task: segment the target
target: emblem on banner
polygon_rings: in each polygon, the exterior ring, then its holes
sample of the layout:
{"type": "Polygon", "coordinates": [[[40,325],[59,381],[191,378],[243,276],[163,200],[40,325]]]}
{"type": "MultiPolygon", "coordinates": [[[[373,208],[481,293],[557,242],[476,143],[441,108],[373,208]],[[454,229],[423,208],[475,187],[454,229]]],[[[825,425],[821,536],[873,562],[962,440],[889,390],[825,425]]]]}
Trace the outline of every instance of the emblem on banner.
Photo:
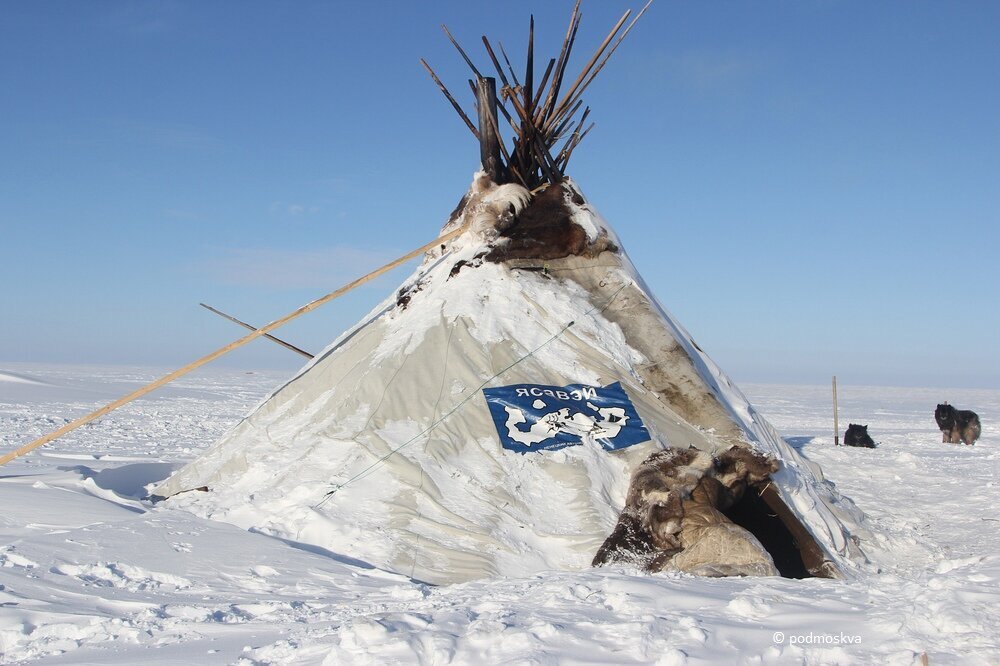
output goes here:
{"type": "Polygon", "coordinates": [[[586,440],[594,441],[607,450],[617,450],[649,440],[649,434],[620,381],[604,387],[595,387],[576,384],[561,387],[531,384],[522,384],[482,389],[503,448],[521,453],[544,450],[553,450],[581,444],[586,440]]]}

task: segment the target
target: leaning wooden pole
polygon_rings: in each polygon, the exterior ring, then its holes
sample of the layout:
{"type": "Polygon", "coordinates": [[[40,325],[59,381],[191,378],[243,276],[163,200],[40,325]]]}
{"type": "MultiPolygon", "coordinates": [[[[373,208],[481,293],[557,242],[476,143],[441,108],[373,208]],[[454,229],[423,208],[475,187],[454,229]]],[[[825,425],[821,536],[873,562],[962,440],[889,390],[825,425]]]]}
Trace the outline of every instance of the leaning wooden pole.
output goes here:
{"type": "Polygon", "coordinates": [[[478,77],[476,85],[476,91],[479,125],[478,129],[480,145],[482,167],[494,183],[503,184],[507,182],[507,175],[501,156],[501,138],[498,132],[496,82],[494,78],[488,77],[478,77]]]}
{"type": "MultiPolygon", "coordinates": [[[[252,331],[258,330],[256,327],[241,320],[204,303],[199,303],[199,305],[216,314],[245,328],[252,331]]],[[[272,341],[280,345],[309,359],[313,359],[314,355],[300,348],[270,334],[264,334],[263,337],[272,341]]]]}
{"type": "Polygon", "coordinates": [[[351,282],[335,291],[323,296],[221,348],[87,415],[77,419],[50,433],[31,442],[0,458],[0,466],[28,453],[126,404],[151,392],[160,387],[230,352],[304,314],[309,312],[429,250],[454,238],[465,232],[469,225],[467,223],[456,229],[445,234],[368,274],[351,282]]]}
{"type": "Polygon", "coordinates": [[[839,446],[839,418],[838,407],[837,384],[837,380],[836,376],[833,376],[832,384],[833,398],[834,426],[834,436],[835,446],[839,446]]]}

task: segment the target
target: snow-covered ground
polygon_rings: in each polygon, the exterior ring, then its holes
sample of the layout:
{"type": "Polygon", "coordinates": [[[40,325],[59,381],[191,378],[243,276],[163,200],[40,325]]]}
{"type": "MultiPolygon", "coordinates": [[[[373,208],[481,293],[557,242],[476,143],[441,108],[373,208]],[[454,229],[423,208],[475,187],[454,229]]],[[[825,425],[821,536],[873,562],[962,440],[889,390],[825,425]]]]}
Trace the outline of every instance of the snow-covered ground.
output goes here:
{"type": "MultiPolygon", "coordinates": [[[[874,450],[834,448],[829,386],[743,386],[761,412],[867,514],[871,536],[861,544],[880,572],[862,580],[711,579],[610,568],[579,573],[560,572],[434,587],[375,569],[346,553],[275,539],[143,500],[148,488],[212,443],[285,377],[277,374],[213,370],[187,377],[0,469],[0,662],[133,664],[138,663],[372,663],[471,664],[742,663],[919,664],[925,652],[928,663],[1000,663],[1000,520],[997,516],[1000,391],[914,389],[841,386],[841,432],[851,422],[866,424],[880,447],[874,450]],[[942,444],[933,420],[933,407],[943,400],[978,411],[985,427],[975,447],[942,444]]],[[[49,367],[5,364],[0,369],[0,451],[8,451],[163,374],[142,368],[49,367]]]]}

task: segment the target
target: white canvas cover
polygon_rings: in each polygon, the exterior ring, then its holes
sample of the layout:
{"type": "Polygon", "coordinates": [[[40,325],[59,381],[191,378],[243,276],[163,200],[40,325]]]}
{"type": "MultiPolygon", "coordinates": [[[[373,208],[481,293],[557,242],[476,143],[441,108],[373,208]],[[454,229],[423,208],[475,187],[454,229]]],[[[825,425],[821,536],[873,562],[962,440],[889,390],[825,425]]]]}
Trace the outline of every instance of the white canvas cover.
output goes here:
{"type": "Polygon", "coordinates": [[[566,204],[592,247],[609,247],[606,251],[545,261],[487,262],[482,255],[497,243],[497,220],[528,205],[527,191],[515,186],[486,186],[477,178],[461,212],[446,228],[474,219],[473,228],[427,258],[405,284],[277,390],[217,443],[154,491],[198,514],[303,543],[431,583],[449,583],[496,575],[521,576],[545,569],[585,569],[613,527],[624,500],[631,470],[652,452],[666,446],[721,451],[735,444],[751,447],[781,460],[781,469],[772,478],[786,504],[815,538],[835,575],[849,575],[860,556],[851,537],[859,515],[755,410],[741,393],[651,295],[605,222],[568,182],[566,204]],[[604,387],[619,381],[651,438],[612,452],[586,431],[577,445],[521,453],[504,448],[482,389],[519,385],[604,387]],[[207,486],[209,492],[183,492],[207,486]]]}

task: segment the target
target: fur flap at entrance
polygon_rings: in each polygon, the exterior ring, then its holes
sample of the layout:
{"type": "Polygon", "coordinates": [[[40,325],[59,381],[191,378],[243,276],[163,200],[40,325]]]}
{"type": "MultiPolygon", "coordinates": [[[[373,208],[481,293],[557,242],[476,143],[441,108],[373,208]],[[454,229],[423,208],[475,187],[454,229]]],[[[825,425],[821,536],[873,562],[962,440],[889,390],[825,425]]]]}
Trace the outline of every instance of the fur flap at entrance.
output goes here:
{"type": "Polygon", "coordinates": [[[743,447],[734,446],[717,456],[695,449],[667,449],[653,454],[638,467],[632,476],[625,506],[614,530],[601,547],[593,561],[594,566],[617,562],[634,563],[649,571],[657,571],[667,568],[709,575],[779,575],[771,557],[757,539],[747,530],[731,522],[723,512],[740,500],[748,485],[758,484],[778,469],[777,461],[743,447]]]}

